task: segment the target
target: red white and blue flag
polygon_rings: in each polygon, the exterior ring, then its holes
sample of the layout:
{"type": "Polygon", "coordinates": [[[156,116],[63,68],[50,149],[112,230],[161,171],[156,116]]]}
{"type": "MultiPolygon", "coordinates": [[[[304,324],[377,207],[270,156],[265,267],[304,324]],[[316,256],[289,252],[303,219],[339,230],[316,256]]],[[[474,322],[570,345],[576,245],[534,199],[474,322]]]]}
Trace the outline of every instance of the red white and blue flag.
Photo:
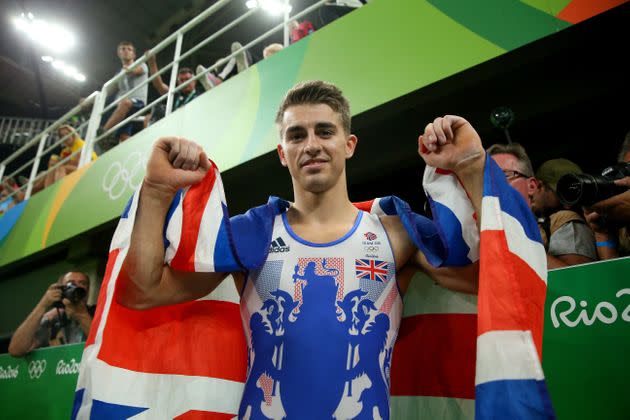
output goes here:
{"type": "MultiPolygon", "coordinates": [[[[123,264],[128,248],[140,194],[136,191],[125,209],[112,239],[106,271],[99,295],[96,314],[83,353],[72,418],[109,419],[199,419],[224,420],[233,418],[237,410],[246,374],[246,346],[241,325],[237,292],[232,281],[225,281],[210,296],[192,302],[140,311],[125,308],[116,301],[117,290],[127,279],[123,264]]],[[[166,260],[181,270],[211,271],[232,261],[226,250],[214,245],[226,243],[225,201],[218,169],[214,166],[203,182],[186,191],[178,193],[169,212],[165,232],[166,260]]]]}
{"type": "MultiPolygon", "coordinates": [[[[476,408],[477,418],[504,417],[544,418],[553,416],[539,363],[546,271],[544,253],[531,215],[516,192],[506,185],[503,173],[489,159],[486,167],[480,252],[478,232],[470,202],[455,175],[427,167],[424,183],[436,223],[412,213],[404,201],[392,196],[357,206],[381,214],[398,214],[413,240],[433,265],[464,265],[481,258],[481,274],[477,316],[477,297],[445,291],[426,279],[415,281],[405,297],[405,313],[394,354],[392,372],[392,415],[396,418],[438,417],[443,418],[472,418],[476,408]]],[[[118,288],[128,280],[123,266],[135,218],[139,194],[134,194],[126,208],[112,240],[106,272],[98,300],[97,310],[83,355],[72,418],[111,419],[232,419],[237,413],[246,373],[247,354],[238,306],[238,294],[232,281],[226,280],[210,296],[188,303],[139,311],[123,307],[115,301],[118,288]]],[[[269,203],[229,220],[219,171],[215,166],[202,183],[178,193],[168,213],[164,231],[165,261],[178,270],[230,272],[262,265],[269,249],[274,216],[287,208],[287,202],[272,198],[269,203]]],[[[379,282],[380,261],[366,260],[367,270],[359,270],[379,282]]]]}
{"type": "Polygon", "coordinates": [[[482,205],[477,336],[477,356],[475,382],[476,402],[476,418],[555,418],[541,365],[545,299],[547,282],[546,254],[537,224],[524,200],[507,182],[503,173],[491,158],[487,158],[484,180],[484,191],[482,205]]]}
{"type": "Polygon", "coordinates": [[[547,272],[546,256],[535,220],[520,194],[507,184],[504,174],[489,156],[485,167],[480,241],[473,209],[461,184],[452,172],[426,167],[423,184],[442,243],[447,247],[446,261],[431,252],[440,246],[422,249],[425,244],[430,244],[430,237],[419,244],[416,238],[423,235],[422,221],[409,222],[394,196],[361,203],[360,208],[378,214],[398,214],[410,235],[433,265],[459,266],[479,260],[480,268],[478,297],[450,291],[439,286],[425,274],[417,273],[405,294],[403,319],[394,351],[391,379],[392,411],[393,418],[431,418],[458,419],[517,418],[538,419],[555,418],[541,367],[542,333],[547,272]]]}
{"type": "Polygon", "coordinates": [[[387,281],[387,277],[389,269],[389,266],[387,262],[378,260],[370,259],[356,259],[355,261],[356,277],[359,279],[365,279],[384,283],[387,281]]]}

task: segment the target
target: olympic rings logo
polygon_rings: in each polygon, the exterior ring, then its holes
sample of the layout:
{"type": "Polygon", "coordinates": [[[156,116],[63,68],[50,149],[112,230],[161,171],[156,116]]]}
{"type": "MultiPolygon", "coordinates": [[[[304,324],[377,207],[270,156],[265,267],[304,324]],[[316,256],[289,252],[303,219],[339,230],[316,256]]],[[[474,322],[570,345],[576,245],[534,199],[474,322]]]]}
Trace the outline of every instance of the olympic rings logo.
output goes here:
{"type": "Polygon", "coordinates": [[[102,185],[103,191],[106,192],[111,200],[116,200],[122,196],[128,188],[133,191],[140,187],[143,177],[143,171],[147,163],[148,159],[139,152],[134,152],[127,157],[123,163],[116,161],[108,169],[103,178],[102,185]]]}
{"type": "Polygon", "coordinates": [[[39,379],[45,370],[46,368],[46,364],[47,364],[46,360],[34,360],[29,363],[28,368],[29,375],[31,379],[39,379]]]}
{"type": "Polygon", "coordinates": [[[379,247],[377,246],[365,246],[364,248],[366,252],[377,252],[379,249],[379,247]]]}

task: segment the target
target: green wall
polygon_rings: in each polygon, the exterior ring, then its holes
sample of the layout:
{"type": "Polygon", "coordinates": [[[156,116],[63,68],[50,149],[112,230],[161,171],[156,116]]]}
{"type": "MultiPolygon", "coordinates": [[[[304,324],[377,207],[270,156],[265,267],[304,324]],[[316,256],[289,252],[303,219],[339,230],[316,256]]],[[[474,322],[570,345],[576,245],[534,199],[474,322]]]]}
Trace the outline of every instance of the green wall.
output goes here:
{"type": "Polygon", "coordinates": [[[565,28],[571,25],[536,7],[515,0],[485,0],[469,4],[453,0],[377,0],[348,14],[224,83],[105,154],[85,170],[76,172],[32,198],[9,234],[0,241],[0,267],[59,243],[116,218],[133,190],[140,182],[152,142],[162,135],[185,136],[200,143],[221,170],[227,170],[273,150],[277,143],[277,132],[274,123],[276,109],[285,91],[296,82],[313,79],[327,80],[340,86],[352,105],[353,116],[358,114],[565,28]]]}

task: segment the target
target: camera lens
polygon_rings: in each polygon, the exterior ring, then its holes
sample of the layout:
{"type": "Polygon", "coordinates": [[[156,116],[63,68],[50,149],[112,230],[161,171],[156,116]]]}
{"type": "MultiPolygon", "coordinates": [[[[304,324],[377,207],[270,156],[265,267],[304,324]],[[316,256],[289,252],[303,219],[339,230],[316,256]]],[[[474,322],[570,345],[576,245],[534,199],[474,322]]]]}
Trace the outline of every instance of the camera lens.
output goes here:
{"type": "Polygon", "coordinates": [[[614,184],[613,180],[600,175],[580,174],[567,174],[559,179],[557,185],[557,192],[560,199],[563,203],[570,206],[581,205],[590,205],[623,192],[620,187],[614,184]]]}
{"type": "Polygon", "coordinates": [[[606,168],[602,172],[602,176],[603,176],[609,179],[620,179],[630,175],[630,162],[626,163],[619,163],[606,168]]]}

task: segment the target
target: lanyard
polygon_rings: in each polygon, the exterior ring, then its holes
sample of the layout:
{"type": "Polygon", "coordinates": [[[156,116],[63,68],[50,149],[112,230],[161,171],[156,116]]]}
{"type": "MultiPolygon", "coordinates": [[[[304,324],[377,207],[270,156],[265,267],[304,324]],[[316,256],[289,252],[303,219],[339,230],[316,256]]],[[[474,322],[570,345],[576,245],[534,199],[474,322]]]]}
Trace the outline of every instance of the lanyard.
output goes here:
{"type": "Polygon", "coordinates": [[[186,104],[196,96],[196,91],[192,90],[186,97],[183,101],[184,102],[180,103],[183,96],[184,95],[179,94],[176,99],[175,104],[175,109],[179,108],[180,105],[182,105],[186,104]]]}

